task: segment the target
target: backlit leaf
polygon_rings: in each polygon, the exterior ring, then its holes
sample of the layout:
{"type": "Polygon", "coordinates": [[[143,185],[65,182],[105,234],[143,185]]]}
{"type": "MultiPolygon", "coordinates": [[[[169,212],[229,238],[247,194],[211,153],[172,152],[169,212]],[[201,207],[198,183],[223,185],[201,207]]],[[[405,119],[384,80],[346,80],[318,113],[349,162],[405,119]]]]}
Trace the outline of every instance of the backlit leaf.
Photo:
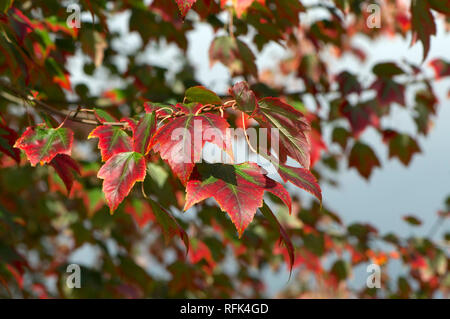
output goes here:
{"type": "Polygon", "coordinates": [[[186,248],[187,253],[189,250],[189,238],[187,234],[184,230],[179,224],[173,215],[165,209],[158,203],[152,200],[153,199],[148,199],[152,209],[152,211],[156,221],[162,229],[163,233],[166,243],[177,234],[181,240],[182,240],[186,248]]]}
{"type": "Polygon", "coordinates": [[[436,34],[436,25],[431,11],[429,2],[426,0],[411,0],[411,9],[412,23],[413,41],[418,39],[422,42],[423,46],[423,61],[427,57],[430,47],[431,40],[431,36],[436,34]]]}

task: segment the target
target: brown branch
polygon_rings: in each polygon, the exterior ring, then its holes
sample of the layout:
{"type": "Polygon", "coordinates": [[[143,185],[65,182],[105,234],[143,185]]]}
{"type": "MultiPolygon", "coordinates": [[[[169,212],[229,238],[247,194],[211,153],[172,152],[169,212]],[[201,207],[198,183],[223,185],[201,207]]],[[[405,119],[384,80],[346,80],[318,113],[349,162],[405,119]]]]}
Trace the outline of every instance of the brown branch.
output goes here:
{"type": "MultiPolygon", "coordinates": [[[[21,98],[27,103],[32,106],[36,107],[49,114],[54,115],[60,116],[68,120],[94,126],[101,125],[103,124],[93,116],[89,116],[89,113],[84,110],[77,110],[73,111],[69,110],[60,110],[46,103],[35,98],[15,87],[11,84],[3,80],[0,80],[0,86],[10,92],[17,97],[21,98]]],[[[108,123],[110,125],[126,126],[126,123],[118,122],[108,123]]]]}
{"type": "MultiPolygon", "coordinates": [[[[49,114],[63,117],[64,119],[84,124],[96,126],[101,125],[110,125],[127,127],[129,123],[123,122],[101,122],[91,114],[93,110],[88,109],[84,109],[79,106],[76,110],[60,110],[42,101],[37,99],[15,87],[11,84],[5,81],[0,79],[0,86],[10,92],[15,96],[22,99],[31,106],[38,108],[49,114]]],[[[206,104],[201,108],[199,113],[220,111],[221,113],[226,108],[233,107],[232,101],[228,101],[223,105],[216,105],[206,104]]],[[[185,115],[183,111],[178,111],[167,116],[163,119],[176,118],[185,115]]]]}

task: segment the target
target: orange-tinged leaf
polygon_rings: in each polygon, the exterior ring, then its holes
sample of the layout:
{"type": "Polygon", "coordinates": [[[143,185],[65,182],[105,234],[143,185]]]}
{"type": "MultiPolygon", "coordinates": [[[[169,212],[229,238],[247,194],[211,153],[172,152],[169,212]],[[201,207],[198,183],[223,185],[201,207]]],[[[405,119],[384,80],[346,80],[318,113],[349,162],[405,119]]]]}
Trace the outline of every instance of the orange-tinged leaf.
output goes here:
{"type": "Polygon", "coordinates": [[[43,124],[33,127],[28,127],[22,135],[16,142],[14,146],[24,151],[32,166],[34,166],[39,163],[43,164],[48,163],[58,154],[63,154],[70,155],[73,141],[73,132],[67,128],[48,128],[43,124]]]}
{"type": "Polygon", "coordinates": [[[277,196],[291,209],[291,199],[289,194],[282,185],[267,177],[265,170],[260,167],[255,163],[249,162],[235,165],[221,164],[197,164],[196,169],[192,175],[186,187],[186,201],[184,209],[185,211],[195,204],[208,198],[213,197],[218,203],[222,210],[228,213],[237,230],[240,237],[253,219],[257,209],[263,205],[263,196],[265,191],[269,191],[277,196]]]}
{"type": "Polygon", "coordinates": [[[118,206],[129,193],[134,185],[136,181],[143,181],[146,175],[146,162],[144,156],[136,152],[123,152],[114,155],[102,166],[98,173],[97,177],[104,180],[103,183],[103,191],[105,195],[107,203],[110,208],[111,214],[116,210],[118,206]]]}

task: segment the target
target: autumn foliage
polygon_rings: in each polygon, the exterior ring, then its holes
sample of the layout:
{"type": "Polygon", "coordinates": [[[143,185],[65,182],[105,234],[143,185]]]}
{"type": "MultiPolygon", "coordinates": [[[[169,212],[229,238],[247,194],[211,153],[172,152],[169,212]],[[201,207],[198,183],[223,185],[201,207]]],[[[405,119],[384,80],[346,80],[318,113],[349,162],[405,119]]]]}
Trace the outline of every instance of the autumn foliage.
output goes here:
{"type": "MultiPolygon", "coordinates": [[[[439,26],[449,29],[450,1],[380,1],[380,28],[368,28],[370,1],[224,0],[78,1],[83,15],[78,29],[65,20],[70,15],[61,1],[4,1],[0,3],[0,297],[204,297],[208,298],[269,296],[263,277],[263,270],[279,270],[286,274],[286,286],[276,294],[282,297],[383,297],[402,298],[447,296],[450,288],[448,244],[449,235],[439,239],[382,234],[370,224],[354,223],[347,226],[329,206],[320,186],[339,184],[329,174],[348,167],[366,179],[383,166],[375,150],[363,136],[369,130],[378,135],[389,156],[408,166],[421,149],[418,136],[427,137],[440,104],[433,89],[434,81],[450,78],[450,61],[443,59],[426,60],[439,26]],[[360,35],[372,40],[395,36],[419,41],[423,49],[422,64],[396,60],[374,64],[369,81],[347,70],[334,74],[326,56],[338,59],[348,56],[364,65],[367,54],[351,40],[360,35]],[[205,64],[225,67],[231,80],[226,91],[214,92],[197,76],[187,56],[190,32],[200,25],[207,26],[214,34],[205,64]],[[364,280],[357,288],[347,285],[353,269],[373,262],[384,268],[392,261],[401,263],[408,275],[396,276],[383,271],[382,289],[369,289],[364,280]],[[65,269],[80,249],[87,249],[95,262],[83,266],[83,289],[67,290],[64,282],[65,269]],[[175,48],[179,54],[176,71],[139,57],[154,46],[175,48]],[[415,126],[415,135],[385,125],[383,121],[395,107],[404,107],[415,126]],[[276,43],[287,53],[268,70],[261,69],[255,58],[267,47],[276,43]],[[236,145],[242,141],[258,160],[237,161],[236,145]],[[131,33],[141,44],[132,50],[119,43],[131,33]],[[210,146],[221,154],[221,162],[209,162],[204,155],[210,146]],[[112,21],[121,15],[127,30],[121,35],[112,21]],[[107,80],[96,87],[88,82],[105,73],[107,80]],[[239,129],[245,134],[236,140],[229,132],[239,129]],[[290,87],[289,78],[301,83],[300,90],[290,87]],[[306,17],[317,9],[323,14],[314,19],[306,17]],[[73,70],[77,60],[83,65],[77,75],[73,70]],[[259,135],[252,141],[251,130],[259,135]],[[267,170],[260,161],[270,163],[267,170]]],[[[450,217],[449,200],[437,216],[439,223],[450,217]]],[[[407,215],[403,219],[413,227],[422,224],[416,217],[407,215]]]]}

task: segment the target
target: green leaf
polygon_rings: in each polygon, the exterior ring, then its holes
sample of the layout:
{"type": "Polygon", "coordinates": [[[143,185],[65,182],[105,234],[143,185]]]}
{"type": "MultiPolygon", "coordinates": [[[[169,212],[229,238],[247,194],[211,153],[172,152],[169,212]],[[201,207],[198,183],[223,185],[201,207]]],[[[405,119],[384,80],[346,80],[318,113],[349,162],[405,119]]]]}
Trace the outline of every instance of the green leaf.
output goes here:
{"type": "Polygon", "coordinates": [[[218,105],[222,104],[222,100],[220,98],[217,94],[210,90],[209,90],[202,86],[195,86],[197,87],[192,87],[187,90],[186,89],[185,96],[186,100],[190,102],[195,102],[203,104],[214,104],[218,105]]]}

